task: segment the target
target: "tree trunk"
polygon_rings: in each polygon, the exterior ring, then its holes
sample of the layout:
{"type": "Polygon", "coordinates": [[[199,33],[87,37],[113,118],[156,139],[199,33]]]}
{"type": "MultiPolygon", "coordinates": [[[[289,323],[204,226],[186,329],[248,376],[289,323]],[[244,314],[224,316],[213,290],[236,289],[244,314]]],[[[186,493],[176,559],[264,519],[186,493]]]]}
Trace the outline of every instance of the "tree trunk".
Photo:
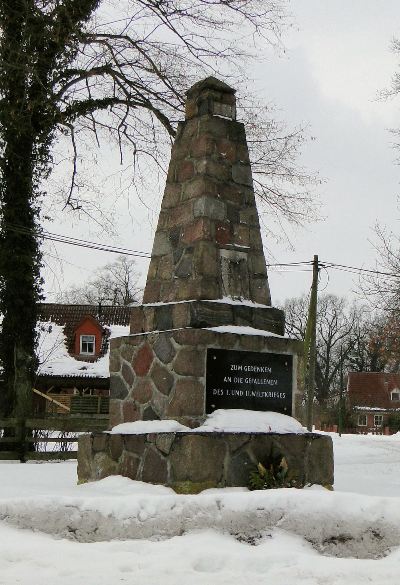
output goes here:
{"type": "Polygon", "coordinates": [[[35,132],[33,128],[34,112],[27,96],[28,78],[31,74],[28,57],[21,47],[26,41],[24,35],[27,4],[21,1],[1,3],[1,14],[3,34],[1,42],[1,59],[4,65],[0,75],[0,81],[3,97],[0,118],[4,148],[0,164],[1,176],[0,193],[1,207],[0,236],[0,310],[3,317],[0,345],[0,357],[3,367],[4,386],[1,398],[0,407],[4,416],[13,413],[23,416],[30,414],[35,351],[36,304],[39,297],[40,281],[40,259],[36,231],[37,208],[35,204],[35,132]]]}

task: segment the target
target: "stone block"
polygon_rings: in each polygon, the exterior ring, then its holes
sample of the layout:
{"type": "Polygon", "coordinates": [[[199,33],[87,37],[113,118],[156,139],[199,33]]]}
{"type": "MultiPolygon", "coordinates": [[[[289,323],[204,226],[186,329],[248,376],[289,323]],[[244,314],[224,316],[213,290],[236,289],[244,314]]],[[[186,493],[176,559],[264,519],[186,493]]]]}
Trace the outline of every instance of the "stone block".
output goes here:
{"type": "MultiPolygon", "coordinates": [[[[188,278],[192,275],[193,269],[193,262],[191,254],[185,254],[181,259],[175,268],[173,274],[175,278],[184,279],[188,278]]],[[[172,315],[171,317],[171,324],[172,322],[172,315]]]]}
{"type": "Polygon", "coordinates": [[[172,387],[174,380],[174,378],[170,370],[165,367],[157,362],[154,362],[153,366],[150,373],[151,378],[158,391],[165,395],[168,395],[172,387]]]}
{"type": "Polygon", "coordinates": [[[191,314],[190,325],[193,327],[211,327],[225,325],[230,325],[234,324],[233,316],[235,307],[232,305],[223,303],[203,302],[199,301],[191,304],[191,314]]]}
{"type": "Polygon", "coordinates": [[[212,197],[217,195],[219,188],[216,181],[209,177],[202,176],[198,176],[189,182],[183,185],[182,190],[182,196],[181,194],[182,201],[196,199],[202,196],[210,196],[212,197]]]}
{"type": "Polygon", "coordinates": [[[109,418],[109,428],[112,428],[118,424],[124,422],[122,412],[122,407],[123,401],[114,399],[110,399],[109,418]]]}
{"type": "MultiPolygon", "coordinates": [[[[168,233],[161,231],[157,231],[155,235],[152,251],[152,257],[163,256],[172,252],[172,248],[171,243],[168,237],[168,233]]],[[[179,209],[178,207],[174,209],[179,209]]]]}
{"type": "Polygon", "coordinates": [[[150,405],[146,407],[143,413],[142,420],[159,420],[159,417],[152,407],[150,405]]]}
{"type": "Polygon", "coordinates": [[[121,366],[121,362],[119,353],[116,351],[114,351],[110,353],[110,357],[109,366],[110,372],[117,373],[119,372],[121,366]]]}
{"type": "Polygon", "coordinates": [[[236,325],[257,326],[257,325],[253,317],[254,315],[254,308],[250,305],[244,305],[236,304],[232,305],[232,309],[233,317],[232,323],[236,325]]]}
{"type": "Polygon", "coordinates": [[[77,469],[78,479],[79,483],[90,481],[92,479],[92,463],[93,459],[92,446],[92,434],[84,434],[79,436],[78,441],[78,464],[77,469]]]}
{"type": "Polygon", "coordinates": [[[226,445],[221,441],[209,435],[197,434],[188,435],[184,434],[177,434],[169,456],[171,467],[171,483],[188,481],[197,483],[200,482],[212,482],[212,485],[216,486],[220,484],[224,473],[224,462],[226,454],[226,445]]]}
{"type": "Polygon", "coordinates": [[[154,328],[157,330],[166,330],[171,329],[173,325],[172,314],[172,309],[171,305],[162,305],[154,307],[154,311],[155,316],[154,323],[154,328]]]}
{"type": "Polygon", "coordinates": [[[190,319],[189,314],[190,316],[190,307],[191,303],[176,303],[172,305],[173,325],[174,329],[188,326],[190,319]]]}
{"type": "Polygon", "coordinates": [[[237,151],[237,157],[240,162],[244,163],[248,163],[250,162],[248,149],[247,144],[242,142],[236,145],[237,151]]]}
{"type": "Polygon", "coordinates": [[[109,450],[111,457],[114,461],[118,461],[123,451],[123,440],[121,435],[119,434],[111,434],[109,440],[109,450]]]}
{"type": "Polygon", "coordinates": [[[228,138],[238,143],[238,147],[242,143],[246,148],[247,143],[246,138],[246,134],[244,124],[240,122],[234,121],[232,124],[232,121],[229,125],[228,138]]]}
{"type": "Polygon", "coordinates": [[[127,387],[130,388],[133,384],[135,376],[131,366],[127,363],[126,362],[122,364],[121,374],[125,382],[127,387]]]}
{"type": "Polygon", "coordinates": [[[183,160],[178,162],[176,166],[176,180],[178,184],[180,184],[187,181],[193,177],[195,172],[193,162],[189,160],[183,160]]]}
{"type": "Polygon", "coordinates": [[[167,408],[166,416],[171,418],[185,416],[202,416],[205,411],[205,388],[203,384],[194,378],[182,378],[177,381],[172,399],[167,408]]]}
{"type": "Polygon", "coordinates": [[[168,399],[169,401],[168,395],[163,394],[157,390],[155,390],[152,397],[151,401],[151,405],[154,411],[159,419],[164,419],[168,404],[168,399]]]}
{"type": "Polygon", "coordinates": [[[119,399],[124,400],[128,395],[128,389],[124,380],[118,375],[120,374],[110,373],[110,399],[119,399]]]}
{"type": "Polygon", "coordinates": [[[263,248],[263,245],[261,236],[260,231],[258,228],[250,227],[249,229],[250,245],[252,250],[262,252],[263,248]]]}
{"type": "MultiPolygon", "coordinates": [[[[168,223],[169,227],[181,226],[190,223],[193,217],[192,203],[191,201],[187,201],[170,210],[168,218],[168,223]]],[[[170,246],[167,253],[171,251],[171,242],[168,240],[170,246]]]]}
{"type": "Polygon", "coordinates": [[[247,247],[245,248],[250,248],[250,230],[249,226],[243,224],[239,224],[234,226],[234,241],[236,245],[247,247]]]}
{"type": "Polygon", "coordinates": [[[172,254],[166,254],[168,255],[158,257],[157,278],[161,280],[169,280],[171,277],[173,264],[172,266],[172,254]]]}
{"type": "Polygon", "coordinates": [[[250,164],[235,163],[232,167],[232,178],[235,183],[246,185],[252,187],[253,183],[252,180],[252,176],[250,164]]]}
{"type": "Polygon", "coordinates": [[[251,206],[246,209],[240,210],[239,213],[239,219],[240,223],[255,227],[259,227],[259,221],[257,211],[255,207],[251,206]]]}
{"type": "Polygon", "coordinates": [[[261,275],[265,277],[267,273],[266,264],[265,258],[263,253],[250,253],[248,257],[249,257],[249,264],[250,272],[253,274],[261,275]]]}
{"type": "Polygon", "coordinates": [[[112,460],[110,456],[103,452],[99,452],[94,455],[93,460],[93,465],[94,473],[92,473],[91,479],[96,480],[100,480],[106,477],[114,475],[118,475],[118,465],[116,461],[112,460]]]}
{"type": "Polygon", "coordinates": [[[92,446],[93,452],[106,451],[108,450],[108,443],[110,435],[103,433],[93,433],[93,441],[92,446]]]}
{"type": "Polygon", "coordinates": [[[136,349],[133,345],[126,343],[125,343],[121,346],[120,350],[120,354],[122,358],[128,362],[131,362],[132,359],[136,349]]]}
{"type": "Polygon", "coordinates": [[[262,336],[258,337],[254,335],[240,335],[240,348],[244,350],[258,352],[262,350],[263,346],[263,340],[262,336]]]}
{"type": "Polygon", "coordinates": [[[250,279],[250,295],[253,301],[260,304],[270,305],[271,300],[270,299],[270,293],[269,289],[268,282],[265,277],[257,277],[257,276],[250,279]]]}
{"type": "Polygon", "coordinates": [[[153,306],[143,306],[144,320],[144,331],[146,332],[154,330],[155,326],[155,307],[153,306]]]}
{"type": "Polygon", "coordinates": [[[334,484],[333,446],[331,438],[323,435],[313,435],[308,438],[308,446],[305,464],[306,474],[306,482],[312,484],[318,484],[330,486],[334,484]]]}
{"type": "Polygon", "coordinates": [[[204,195],[195,200],[193,207],[194,218],[201,217],[205,216],[211,219],[220,220],[220,221],[226,219],[226,203],[220,200],[210,196],[204,195]]]}
{"type": "Polygon", "coordinates": [[[217,138],[226,138],[228,135],[229,126],[232,122],[226,119],[213,116],[202,116],[198,121],[198,129],[199,135],[208,134],[217,138]]]}
{"type": "Polygon", "coordinates": [[[183,231],[182,238],[182,242],[187,244],[191,244],[199,240],[211,240],[213,235],[211,222],[208,218],[200,217],[185,227],[183,231]]]}
{"type": "Polygon", "coordinates": [[[162,204],[162,210],[168,210],[175,207],[180,203],[181,191],[182,188],[180,184],[172,183],[167,183],[164,192],[164,196],[162,204]]]}
{"type": "Polygon", "coordinates": [[[237,158],[237,145],[228,139],[222,138],[217,141],[216,148],[218,154],[220,158],[221,158],[225,161],[232,163],[236,162],[237,158]]]}
{"type": "Polygon", "coordinates": [[[145,454],[141,478],[145,482],[157,484],[166,484],[168,479],[168,473],[167,464],[166,460],[162,457],[160,453],[154,449],[148,448],[145,454]]]}
{"type": "Polygon", "coordinates": [[[143,376],[147,374],[151,366],[153,359],[153,351],[148,343],[144,343],[139,349],[133,361],[133,368],[135,372],[138,376],[143,376]]]}
{"type": "Polygon", "coordinates": [[[161,282],[154,280],[148,280],[145,287],[143,298],[143,304],[150,303],[160,302],[161,282]]]}
{"type": "Polygon", "coordinates": [[[163,454],[168,455],[170,451],[172,445],[175,439],[175,433],[159,433],[157,435],[155,443],[158,450],[162,452],[163,454]]]}
{"type": "Polygon", "coordinates": [[[140,459],[129,453],[124,452],[121,458],[121,461],[119,467],[119,474],[125,477],[127,477],[133,480],[136,480],[140,463],[140,459]]]}
{"type": "MultiPolygon", "coordinates": [[[[166,364],[171,362],[176,354],[176,351],[171,342],[170,336],[166,334],[160,333],[157,338],[153,346],[154,351],[159,360],[166,364]]],[[[174,321],[174,325],[177,326],[175,323],[174,321]]]]}
{"type": "Polygon", "coordinates": [[[225,182],[231,180],[231,172],[230,165],[224,162],[223,160],[215,161],[209,158],[202,158],[204,159],[197,160],[195,164],[196,173],[200,175],[204,175],[209,176],[218,180],[218,181],[225,182]]]}
{"type": "Polygon", "coordinates": [[[205,349],[189,347],[182,347],[179,351],[173,363],[172,367],[175,372],[180,375],[197,377],[205,375],[205,349]]]}
{"type": "Polygon", "coordinates": [[[195,246],[193,259],[195,275],[207,276],[217,279],[218,277],[218,267],[219,267],[217,254],[217,250],[213,242],[203,241],[198,241],[195,246]]]}
{"type": "Polygon", "coordinates": [[[240,486],[249,486],[250,473],[254,470],[255,466],[249,455],[246,451],[241,451],[228,460],[229,462],[226,471],[226,485],[239,487],[240,486]]]}
{"type": "Polygon", "coordinates": [[[146,441],[146,435],[142,434],[126,434],[121,436],[123,436],[124,446],[124,450],[139,457],[144,452],[146,441]]]}
{"type": "Polygon", "coordinates": [[[215,240],[219,245],[224,246],[232,243],[233,239],[232,235],[231,224],[227,223],[217,222],[215,228],[215,240]]]}
{"type": "Polygon", "coordinates": [[[216,143],[215,139],[212,135],[208,134],[203,134],[191,142],[190,153],[192,157],[197,158],[201,158],[207,156],[211,156],[214,152],[216,143]]]}
{"type": "Polygon", "coordinates": [[[144,404],[150,401],[152,397],[153,393],[153,388],[150,380],[143,379],[145,380],[138,380],[132,392],[132,398],[140,404],[144,404]]]}
{"type": "Polygon", "coordinates": [[[131,400],[124,400],[122,404],[122,422],[133,422],[140,419],[140,412],[135,402],[131,400]]]}
{"type": "Polygon", "coordinates": [[[214,340],[215,336],[214,332],[205,330],[197,329],[182,329],[173,333],[173,337],[176,342],[181,345],[194,345],[201,344],[205,345],[212,342],[214,340]]]}

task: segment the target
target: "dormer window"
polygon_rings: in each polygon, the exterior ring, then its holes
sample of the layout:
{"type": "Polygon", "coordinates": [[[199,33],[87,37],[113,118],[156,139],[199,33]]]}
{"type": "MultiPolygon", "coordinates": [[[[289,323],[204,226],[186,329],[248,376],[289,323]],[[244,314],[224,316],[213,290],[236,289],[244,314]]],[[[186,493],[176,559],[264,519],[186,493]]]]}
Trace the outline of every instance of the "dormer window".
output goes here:
{"type": "Polygon", "coordinates": [[[391,400],[394,401],[400,401],[400,390],[398,389],[396,389],[391,392],[391,400]]]}
{"type": "Polygon", "coordinates": [[[81,335],[80,338],[80,354],[87,355],[94,355],[95,353],[95,336],[93,335],[81,335]]]}

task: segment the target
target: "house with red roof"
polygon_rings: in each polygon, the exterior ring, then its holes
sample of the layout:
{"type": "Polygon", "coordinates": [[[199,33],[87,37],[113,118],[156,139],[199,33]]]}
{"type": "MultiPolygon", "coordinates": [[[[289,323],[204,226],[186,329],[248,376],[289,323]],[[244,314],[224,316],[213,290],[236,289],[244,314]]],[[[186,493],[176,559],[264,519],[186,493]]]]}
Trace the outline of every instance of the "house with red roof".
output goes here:
{"type": "Polygon", "coordinates": [[[396,374],[383,372],[349,372],[348,377],[348,384],[347,388],[349,404],[355,415],[355,422],[356,426],[359,431],[376,430],[389,426],[389,419],[395,415],[400,413],[400,374],[396,374]]]}
{"type": "Polygon", "coordinates": [[[34,387],[35,397],[34,405],[36,413],[45,412],[61,413],[96,412],[107,413],[108,407],[110,378],[109,369],[109,343],[111,338],[129,334],[131,307],[125,306],[76,305],[41,303],[38,309],[38,321],[37,325],[38,339],[37,355],[39,363],[34,387]]]}

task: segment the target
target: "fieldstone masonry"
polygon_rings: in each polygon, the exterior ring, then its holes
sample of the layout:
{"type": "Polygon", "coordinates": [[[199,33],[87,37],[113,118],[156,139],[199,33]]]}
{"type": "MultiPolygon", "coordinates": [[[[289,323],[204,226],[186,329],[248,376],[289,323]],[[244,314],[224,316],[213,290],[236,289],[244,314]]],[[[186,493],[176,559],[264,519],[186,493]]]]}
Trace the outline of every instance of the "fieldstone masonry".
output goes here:
{"type": "Polygon", "coordinates": [[[253,188],[252,177],[244,125],[236,121],[235,91],[223,82],[211,77],[194,85],[187,93],[186,120],[179,124],[176,139],[172,151],[166,186],[154,242],[143,303],[170,302],[199,299],[220,299],[227,297],[245,298],[264,305],[271,305],[267,273],[253,188]]]}
{"type": "Polygon", "coordinates": [[[187,92],[186,119],[179,126],[172,152],[167,181],[149,267],[143,305],[131,308],[131,336],[111,341],[111,425],[140,419],[173,418],[191,427],[200,425],[205,417],[205,397],[206,351],[208,347],[255,351],[288,353],[294,356],[294,380],[297,354],[302,350],[298,341],[276,337],[284,335],[284,313],[270,306],[271,301],[244,126],[236,120],[235,91],[223,82],[211,77],[196,84],[187,92]],[[229,334],[209,329],[223,326],[250,327],[254,335],[229,334]]]}
{"type": "MultiPolygon", "coordinates": [[[[208,349],[288,355],[285,367],[291,368],[293,413],[295,404],[297,356],[302,350],[302,343],[284,337],[284,313],[272,307],[244,126],[236,120],[235,91],[223,82],[211,77],[196,84],[187,92],[186,119],[179,125],[174,145],[148,273],[143,305],[132,308],[130,335],[111,340],[110,370],[111,382],[110,426],[137,420],[174,419],[191,428],[200,426],[206,415],[206,369],[208,349]]],[[[87,435],[80,440],[78,473],[81,482],[120,473],[134,479],[170,485],[179,491],[196,491],[212,486],[247,485],[250,468],[274,452],[286,456],[291,471],[301,483],[331,484],[334,480],[331,438],[312,435],[201,433],[186,432],[148,435],[87,435]]]]}
{"type": "Polygon", "coordinates": [[[318,484],[329,486],[333,485],[333,465],[332,442],[330,437],[316,434],[238,433],[219,433],[171,432],[150,434],[130,435],[97,433],[82,436],[79,440],[79,450],[78,473],[81,481],[95,481],[114,474],[118,474],[141,481],[170,486],[179,493],[196,493],[206,488],[233,486],[247,486],[250,472],[254,470],[259,462],[267,466],[268,458],[277,454],[284,456],[288,465],[287,482],[295,481],[297,488],[308,484],[318,484]]]}

